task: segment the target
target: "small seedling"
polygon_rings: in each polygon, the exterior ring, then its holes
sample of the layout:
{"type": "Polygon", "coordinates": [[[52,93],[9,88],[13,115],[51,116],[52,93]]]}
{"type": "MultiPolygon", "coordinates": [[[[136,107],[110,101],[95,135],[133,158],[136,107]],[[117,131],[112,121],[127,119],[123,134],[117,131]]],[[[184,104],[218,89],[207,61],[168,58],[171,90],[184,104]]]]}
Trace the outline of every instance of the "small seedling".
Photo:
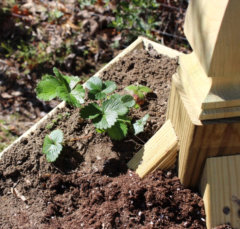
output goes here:
{"type": "Polygon", "coordinates": [[[48,162],[52,162],[56,161],[56,160],[60,154],[62,150],[63,146],[62,147],[63,141],[63,132],[60,130],[59,129],[52,131],[50,134],[45,136],[43,146],[43,153],[46,154],[46,158],[48,162]]]}
{"type": "MultiPolygon", "coordinates": [[[[88,105],[81,109],[81,117],[85,119],[91,119],[98,132],[107,132],[111,139],[116,140],[122,140],[127,134],[130,126],[131,128],[131,119],[127,115],[130,108],[134,107],[135,103],[134,98],[130,95],[121,95],[117,94],[107,95],[113,92],[116,88],[116,84],[114,82],[110,81],[103,82],[100,78],[96,77],[92,77],[85,83],[85,87],[89,90],[88,94],[89,98],[95,100],[99,100],[99,102],[88,103],[88,105]]],[[[141,133],[140,127],[135,134],[141,133]]],[[[148,117],[147,117],[145,122],[146,123],[148,117]]],[[[144,125],[144,122],[141,124],[144,125]]]]}
{"type": "Polygon", "coordinates": [[[141,119],[136,121],[133,125],[135,135],[136,135],[144,131],[144,127],[146,124],[149,117],[149,114],[147,114],[141,119]]]}
{"type": "Polygon", "coordinates": [[[54,71],[55,76],[49,75],[44,75],[41,80],[38,84],[36,89],[37,95],[38,98],[45,101],[49,101],[57,97],[71,105],[77,107],[79,107],[84,103],[85,91],[82,86],[82,85],[77,84],[81,81],[78,77],[72,76],[63,75],[63,74],[59,72],[57,68],[53,68],[53,73],[54,71]]]}
{"type": "Polygon", "coordinates": [[[145,98],[146,94],[152,92],[152,91],[149,87],[141,85],[130,85],[126,87],[125,90],[129,92],[134,98],[136,102],[136,104],[140,106],[144,104],[145,100],[145,98]]]}

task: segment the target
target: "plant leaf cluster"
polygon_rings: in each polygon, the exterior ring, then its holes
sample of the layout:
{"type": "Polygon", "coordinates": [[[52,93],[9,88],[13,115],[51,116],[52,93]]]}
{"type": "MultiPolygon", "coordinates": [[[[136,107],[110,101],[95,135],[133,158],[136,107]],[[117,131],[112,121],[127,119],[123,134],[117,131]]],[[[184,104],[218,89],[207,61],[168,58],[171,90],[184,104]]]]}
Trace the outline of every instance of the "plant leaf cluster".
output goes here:
{"type": "Polygon", "coordinates": [[[137,95],[140,99],[144,99],[146,94],[152,92],[152,91],[149,87],[141,85],[130,85],[128,86],[124,89],[134,95],[137,95]]]}
{"type": "MultiPolygon", "coordinates": [[[[137,134],[142,132],[149,116],[145,116],[134,124],[132,124],[131,119],[128,115],[129,110],[136,105],[134,98],[130,94],[121,95],[114,92],[117,87],[116,83],[112,81],[103,81],[98,77],[95,76],[90,78],[85,84],[81,85],[79,84],[80,80],[78,77],[64,75],[55,68],[53,70],[55,76],[47,75],[43,76],[41,81],[38,84],[36,90],[38,98],[47,101],[58,97],[74,107],[81,107],[80,114],[83,119],[88,119],[92,121],[97,131],[101,133],[105,132],[114,140],[120,140],[124,138],[130,130],[137,134]],[[86,102],[84,100],[86,93],[90,102],[83,105],[82,104],[86,102]]],[[[50,151],[52,156],[47,157],[49,161],[57,155],[57,149],[61,150],[58,142],[54,140],[54,136],[47,135],[44,141],[44,152],[50,151]]],[[[138,86],[138,91],[142,93],[150,90],[146,88],[138,86]]]]}
{"type": "Polygon", "coordinates": [[[63,75],[63,74],[59,72],[57,68],[53,68],[53,73],[54,71],[55,76],[49,75],[44,75],[41,80],[38,84],[36,89],[37,95],[37,96],[40,100],[49,101],[56,98],[57,97],[71,105],[75,107],[79,107],[84,103],[85,91],[82,85],[79,85],[80,80],[78,77],[72,76],[63,75]]]}
{"type": "Polygon", "coordinates": [[[90,119],[94,124],[96,128],[102,132],[106,131],[112,139],[116,140],[120,140],[124,138],[127,134],[128,130],[128,123],[131,123],[129,118],[127,116],[128,110],[136,104],[132,96],[128,95],[124,95],[114,94],[107,96],[111,93],[116,89],[116,84],[111,81],[102,82],[100,78],[96,77],[92,77],[85,84],[89,91],[88,94],[90,99],[95,99],[97,95],[101,95],[97,97],[100,98],[100,102],[94,102],[90,103],[81,109],[81,117],[85,119],[90,119]],[[92,87],[92,82],[97,83],[99,87],[96,92],[96,83],[92,87]]]}
{"type": "Polygon", "coordinates": [[[124,0],[118,3],[114,11],[115,15],[115,19],[112,23],[112,26],[116,28],[118,31],[125,32],[127,37],[130,41],[134,39],[140,35],[144,35],[148,37],[152,38],[152,32],[156,29],[159,24],[157,21],[157,16],[153,13],[160,7],[159,3],[155,0],[134,0],[130,1],[124,0]]]}

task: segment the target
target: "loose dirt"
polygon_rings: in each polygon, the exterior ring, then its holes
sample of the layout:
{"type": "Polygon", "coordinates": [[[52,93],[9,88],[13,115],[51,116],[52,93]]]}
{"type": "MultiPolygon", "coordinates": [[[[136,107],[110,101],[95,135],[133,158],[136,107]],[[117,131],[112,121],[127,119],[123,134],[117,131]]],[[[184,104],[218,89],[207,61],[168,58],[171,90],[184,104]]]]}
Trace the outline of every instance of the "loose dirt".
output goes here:
{"type": "Polygon", "coordinates": [[[122,142],[112,141],[107,135],[96,133],[92,124],[79,118],[79,110],[66,107],[58,111],[54,117],[48,120],[35,132],[29,138],[24,139],[5,154],[0,162],[0,200],[1,204],[0,217],[0,228],[114,228],[206,228],[204,208],[202,199],[195,193],[183,188],[178,179],[175,171],[157,171],[141,181],[134,172],[128,170],[126,164],[131,158],[143,145],[161,126],[164,122],[171,82],[171,78],[177,67],[177,60],[158,55],[150,46],[149,52],[141,50],[133,52],[104,72],[101,77],[105,80],[114,80],[118,85],[118,91],[122,93],[123,88],[133,83],[138,83],[149,87],[154,91],[147,96],[145,104],[139,109],[131,112],[133,119],[138,119],[148,113],[150,117],[144,132],[135,137],[131,134],[122,142]],[[62,129],[64,133],[65,147],[59,159],[53,164],[47,163],[45,157],[41,152],[44,136],[52,130],[58,128],[62,129]]]}

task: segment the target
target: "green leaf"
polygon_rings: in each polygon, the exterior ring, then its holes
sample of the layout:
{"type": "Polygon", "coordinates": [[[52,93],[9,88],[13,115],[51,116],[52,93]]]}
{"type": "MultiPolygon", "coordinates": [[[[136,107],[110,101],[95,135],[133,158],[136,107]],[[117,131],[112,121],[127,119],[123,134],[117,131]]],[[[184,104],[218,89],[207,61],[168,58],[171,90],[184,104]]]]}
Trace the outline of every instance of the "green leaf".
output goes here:
{"type": "Polygon", "coordinates": [[[57,96],[64,101],[68,102],[70,99],[70,94],[69,96],[70,91],[65,85],[60,83],[61,84],[57,87],[56,91],[57,89],[57,96]]]}
{"type": "Polygon", "coordinates": [[[149,87],[141,85],[138,85],[138,91],[144,92],[145,93],[149,93],[153,91],[149,88],[149,87]]]}
{"type": "Polygon", "coordinates": [[[96,100],[94,99],[100,100],[106,98],[106,94],[112,93],[116,88],[116,84],[114,82],[110,81],[102,82],[102,80],[98,77],[91,77],[85,84],[86,87],[89,91],[89,98],[96,100]]]}
{"type": "Polygon", "coordinates": [[[98,77],[91,77],[90,79],[86,81],[85,85],[88,90],[92,92],[96,91],[97,92],[101,91],[102,89],[102,84],[103,86],[102,80],[98,77]]]}
{"type": "Polygon", "coordinates": [[[62,76],[66,81],[68,83],[71,90],[80,82],[80,78],[75,76],[62,75],[62,76]]]}
{"type": "Polygon", "coordinates": [[[95,93],[89,92],[89,98],[95,100],[101,100],[105,98],[106,98],[106,94],[102,92],[99,92],[95,93]]]}
{"type": "Polygon", "coordinates": [[[46,154],[46,158],[48,162],[52,162],[56,161],[56,160],[60,154],[62,150],[63,134],[64,133],[60,130],[55,130],[50,133],[50,134],[45,136],[43,146],[43,153],[46,154]]]}
{"type": "Polygon", "coordinates": [[[118,115],[117,112],[110,110],[105,110],[103,115],[96,117],[98,118],[93,119],[93,122],[96,128],[99,129],[107,129],[113,126],[117,120],[118,115]]]}
{"type": "Polygon", "coordinates": [[[53,71],[55,75],[62,87],[66,87],[64,88],[69,92],[70,92],[70,88],[67,81],[56,67],[55,68],[54,66],[53,71]]]}
{"type": "Polygon", "coordinates": [[[121,97],[121,100],[126,107],[130,107],[129,108],[134,106],[135,105],[135,101],[133,97],[130,95],[125,95],[121,97]]]}
{"type": "Polygon", "coordinates": [[[113,92],[116,88],[117,87],[115,82],[111,81],[107,81],[102,84],[104,84],[103,87],[102,93],[108,94],[113,92]]]}
{"type": "Polygon", "coordinates": [[[146,124],[149,117],[149,115],[147,114],[141,119],[136,121],[133,125],[134,130],[134,134],[136,135],[144,131],[144,127],[146,124]]]}
{"type": "Polygon", "coordinates": [[[121,95],[118,99],[117,97],[117,93],[115,97],[115,95],[113,96],[109,99],[103,102],[102,108],[104,112],[107,111],[114,111],[119,115],[124,115],[128,112],[128,108],[123,104],[121,100],[121,95]]]}
{"type": "Polygon", "coordinates": [[[119,121],[115,123],[115,125],[108,129],[107,128],[107,133],[108,133],[111,139],[116,140],[121,140],[125,137],[126,137],[128,130],[128,128],[126,124],[122,122],[119,122],[119,121]]]}
{"type": "Polygon", "coordinates": [[[47,75],[43,76],[41,81],[38,84],[36,89],[37,95],[38,98],[45,101],[48,101],[57,97],[57,91],[56,89],[59,85],[59,83],[57,79],[50,75],[47,75]]]}
{"type": "Polygon", "coordinates": [[[82,103],[83,104],[84,103],[85,91],[82,86],[83,85],[78,85],[71,91],[70,96],[70,100],[68,102],[72,105],[76,107],[80,107],[82,103]]]}
{"type": "Polygon", "coordinates": [[[105,132],[107,130],[96,129],[96,132],[101,134],[105,132]]]}
{"type": "Polygon", "coordinates": [[[44,76],[37,86],[36,90],[38,98],[45,100],[50,100],[56,97],[58,97],[73,106],[80,107],[83,102],[84,104],[85,91],[81,85],[76,85],[78,84],[80,80],[78,77],[72,76],[62,75],[64,74],[60,73],[58,69],[54,67],[53,70],[55,77],[50,75],[44,76]]]}
{"type": "Polygon", "coordinates": [[[138,90],[138,86],[134,85],[130,85],[126,87],[125,86],[125,90],[130,92],[134,92],[135,95],[138,90]]]}
{"type": "Polygon", "coordinates": [[[141,99],[144,99],[145,95],[146,94],[150,92],[152,92],[152,91],[149,87],[141,85],[131,85],[125,88],[125,90],[126,90],[132,94],[134,94],[139,95],[137,96],[141,99]]]}
{"type": "Polygon", "coordinates": [[[49,136],[54,142],[58,143],[62,143],[63,139],[63,132],[61,130],[57,129],[57,130],[52,131],[49,136]]]}
{"type": "Polygon", "coordinates": [[[89,104],[83,108],[81,109],[80,114],[82,118],[87,119],[94,119],[103,114],[102,113],[102,112],[100,107],[95,103],[91,103],[89,104]]]}

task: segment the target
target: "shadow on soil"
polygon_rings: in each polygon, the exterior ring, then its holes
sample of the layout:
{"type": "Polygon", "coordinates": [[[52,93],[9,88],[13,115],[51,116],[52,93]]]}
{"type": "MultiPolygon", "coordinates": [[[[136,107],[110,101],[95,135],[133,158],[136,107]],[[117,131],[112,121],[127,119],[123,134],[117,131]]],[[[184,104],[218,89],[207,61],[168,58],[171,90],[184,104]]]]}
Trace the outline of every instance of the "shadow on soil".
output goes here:
{"type": "Polygon", "coordinates": [[[59,157],[55,163],[54,162],[55,167],[61,171],[61,172],[65,173],[69,173],[78,168],[83,161],[84,160],[82,155],[71,147],[67,146],[65,146],[59,157]]]}

